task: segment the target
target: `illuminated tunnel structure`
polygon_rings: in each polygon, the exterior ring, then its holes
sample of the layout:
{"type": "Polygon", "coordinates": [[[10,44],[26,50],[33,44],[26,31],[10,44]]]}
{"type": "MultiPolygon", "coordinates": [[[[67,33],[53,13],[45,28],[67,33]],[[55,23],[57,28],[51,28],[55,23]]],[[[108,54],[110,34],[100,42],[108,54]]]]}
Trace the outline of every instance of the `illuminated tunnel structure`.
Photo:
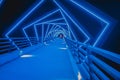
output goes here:
{"type": "MultiPolygon", "coordinates": [[[[63,63],[63,65],[55,64],[59,66],[55,66],[57,67],[65,67],[65,69],[70,69],[67,67],[71,66],[72,71],[73,69],[73,72],[67,72],[69,73],[64,72],[64,69],[58,68],[62,71],[60,75],[64,75],[62,78],[58,77],[56,78],[55,76],[58,74],[55,74],[54,68],[49,68],[54,70],[51,73],[48,78],[44,77],[40,78],[38,77],[34,78],[32,77],[28,79],[29,80],[34,80],[32,79],[38,80],[42,79],[42,78],[47,80],[51,78],[52,80],[55,79],[55,80],[59,78],[63,80],[63,79],[84,80],[119,80],[120,78],[120,70],[116,69],[112,64],[111,66],[109,62],[113,63],[119,66],[120,64],[120,55],[117,54],[100,48],[100,47],[107,36],[112,28],[113,22],[109,17],[88,3],[84,1],[82,3],[76,0],[65,1],[57,0],[53,0],[54,5],[58,8],[49,11],[48,10],[46,14],[41,14],[41,16],[34,19],[34,15],[39,13],[35,12],[38,10],[42,10],[42,6],[47,2],[43,0],[37,2],[34,6],[32,6],[30,10],[15,23],[8,31],[5,35],[6,38],[1,38],[0,41],[1,46],[0,47],[0,51],[1,53],[5,53],[7,54],[0,55],[0,67],[1,65],[0,78],[2,80],[7,80],[8,78],[12,80],[19,79],[15,78],[12,74],[10,75],[5,75],[8,73],[5,73],[4,66],[7,65],[5,68],[7,68],[8,72],[11,71],[7,67],[11,64],[15,67],[14,65],[15,61],[20,63],[19,66],[21,66],[21,63],[19,62],[20,58],[29,57],[33,57],[34,54],[30,54],[36,52],[40,54],[38,56],[44,56],[50,55],[46,53],[53,53],[51,57],[48,58],[53,58],[54,54],[55,55],[55,59],[64,58],[62,63],[63,63]],[[57,52],[57,51],[60,51],[58,53],[65,53],[61,55],[65,55],[70,57],[65,59],[64,56],[56,56],[57,52]],[[56,52],[54,52],[54,47],[52,48],[50,47],[52,44],[56,46],[61,50],[63,50],[63,52],[55,49],[56,52]],[[19,29],[22,32],[24,37],[19,37],[18,34],[20,34],[19,29]],[[59,34],[63,34],[63,39],[59,39],[59,34]],[[64,59],[66,63],[66,61],[70,61],[71,64],[67,65],[69,64],[64,63],[64,59]],[[53,74],[54,77],[50,77],[53,74]],[[72,11],[73,9],[77,12],[72,11]],[[69,75],[69,76],[66,77],[65,75],[69,75]],[[71,75],[74,75],[73,78],[71,75]],[[7,78],[4,76],[8,76],[7,78]],[[45,47],[50,46],[47,48],[45,47]]],[[[44,74],[44,69],[43,72],[35,72],[35,73],[40,75],[44,74]]],[[[27,80],[26,78],[20,78],[23,80],[27,80]]],[[[35,75],[33,70],[32,75],[35,76],[35,75]]],[[[42,64],[42,62],[39,67],[40,69],[42,64]]],[[[25,65],[29,67],[32,65],[27,65],[25,65]]],[[[21,71],[19,74],[23,74],[21,71]]],[[[30,64],[29,60],[28,59],[29,64],[30,64]]],[[[34,69],[35,67],[32,66],[34,69]]],[[[28,73],[30,72],[29,70],[28,73]]]]}

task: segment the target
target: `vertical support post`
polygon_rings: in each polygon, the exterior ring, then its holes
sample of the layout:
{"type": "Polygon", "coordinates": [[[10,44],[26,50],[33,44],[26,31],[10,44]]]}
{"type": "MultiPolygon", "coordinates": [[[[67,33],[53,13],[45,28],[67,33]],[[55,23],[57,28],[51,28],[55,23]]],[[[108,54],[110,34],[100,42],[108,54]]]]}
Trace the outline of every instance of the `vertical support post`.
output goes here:
{"type": "Polygon", "coordinates": [[[42,44],[44,41],[44,24],[42,24],[42,44]]]}
{"type": "Polygon", "coordinates": [[[46,32],[44,39],[45,40],[47,36],[49,28],[50,28],[50,24],[48,24],[46,32]]]}
{"type": "Polygon", "coordinates": [[[37,42],[39,43],[39,39],[38,34],[36,27],[36,25],[34,25],[34,29],[37,42]]]}

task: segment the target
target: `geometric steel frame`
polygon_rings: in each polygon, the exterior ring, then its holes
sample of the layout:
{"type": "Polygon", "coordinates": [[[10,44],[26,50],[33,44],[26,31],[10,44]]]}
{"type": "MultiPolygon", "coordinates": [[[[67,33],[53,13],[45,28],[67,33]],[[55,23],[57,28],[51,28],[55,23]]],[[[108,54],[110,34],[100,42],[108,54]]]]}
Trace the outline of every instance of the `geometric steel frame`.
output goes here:
{"type": "MultiPolygon", "coordinates": [[[[94,46],[96,46],[98,42],[102,39],[102,37],[105,33],[105,32],[109,26],[111,24],[109,22],[104,19],[100,17],[95,13],[94,13],[88,9],[83,6],[84,5],[79,4],[75,1],[73,0],[69,0],[76,5],[77,5],[77,7],[82,9],[86,12],[97,18],[99,20],[105,23],[106,24],[104,28],[99,35],[95,41],[93,45],[94,46]]],[[[53,0],[56,4],[63,12],[64,13],[67,15],[68,15],[66,11],[62,8],[56,0],[53,0]]],[[[68,17],[71,19],[72,19],[70,16],[68,17]]],[[[76,25],[78,26],[77,23],[76,25]]]]}
{"type": "MultiPolygon", "coordinates": [[[[108,22],[104,19],[100,17],[95,13],[94,13],[88,9],[83,6],[84,5],[79,4],[75,1],[73,0],[69,0],[80,8],[84,10],[86,12],[90,14],[98,19],[106,24],[106,26],[105,27],[97,38],[93,45],[94,46],[98,45],[97,44],[101,39],[105,33],[110,24],[109,22],[108,22]]],[[[78,28],[87,38],[87,41],[86,39],[84,43],[88,42],[90,40],[90,36],[89,38],[86,32],[85,34],[85,31],[77,25],[77,24],[67,13],[58,3],[56,0],[53,0],[60,9],[57,10],[60,11],[61,14],[66,23],[69,28],[70,31],[75,39],[76,41],[77,39],[74,34],[75,33],[71,30],[70,26],[67,21],[64,15],[64,14],[68,16],[70,19],[78,28]]],[[[19,26],[21,22],[22,23],[34,10],[44,2],[44,0],[42,0],[34,7],[24,16],[23,17],[23,18],[14,25],[5,35],[5,38],[6,36],[9,40],[10,41],[11,41],[13,45],[15,45],[15,46],[19,51],[19,49],[15,44],[14,41],[13,43],[9,36],[13,31],[13,29],[14,31],[16,27],[17,29],[18,24],[19,26]]],[[[23,28],[23,32],[25,33],[24,29],[30,26],[27,26],[23,28]]],[[[34,25],[37,21],[34,22],[29,25],[34,25]]],[[[45,18],[44,16],[43,18],[45,18]]]]}

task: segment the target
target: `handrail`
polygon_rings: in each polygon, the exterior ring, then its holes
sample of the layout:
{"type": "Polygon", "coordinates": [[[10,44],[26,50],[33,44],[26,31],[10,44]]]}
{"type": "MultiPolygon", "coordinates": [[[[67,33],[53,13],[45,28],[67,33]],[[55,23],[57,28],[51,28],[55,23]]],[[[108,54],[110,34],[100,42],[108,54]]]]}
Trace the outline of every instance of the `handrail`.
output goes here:
{"type": "Polygon", "coordinates": [[[9,44],[11,42],[0,42],[0,45],[5,44],[9,44]]]}
{"type": "MultiPolygon", "coordinates": [[[[106,59],[108,59],[116,63],[116,64],[120,64],[120,55],[116,54],[118,53],[111,52],[106,50],[91,46],[92,45],[85,44],[80,42],[65,38],[65,40],[73,56],[76,61],[77,64],[84,64],[84,68],[85,66],[87,71],[91,76],[91,78],[93,78],[97,79],[97,77],[98,76],[99,76],[98,78],[102,79],[103,80],[110,80],[108,76],[109,75],[106,75],[107,72],[107,74],[108,74],[116,80],[119,80],[120,78],[120,72],[111,66],[107,63],[102,60],[101,60],[95,56],[96,54],[101,56],[106,59]],[[102,71],[101,72],[101,69],[104,70],[102,71]],[[98,66],[93,65],[95,64],[98,66]],[[106,72],[105,74],[104,72],[103,72],[104,71],[106,72]],[[97,76],[96,75],[94,74],[97,74],[97,76]],[[79,63],[78,61],[79,59],[79,63]],[[88,65],[88,69],[87,67],[88,65]],[[100,69],[98,68],[102,68],[100,69]]],[[[82,74],[86,74],[86,75],[88,74],[84,73],[82,74]]]]}
{"type": "Polygon", "coordinates": [[[11,38],[12,42],[11,40],[10,42],[8,38],[0,38],[0,53],[3,53],[9,50],[15,49],[16,46],[18,47],[21,49],[25,47],[31,46],[29,44],[29,43],[31,41],[33,45],[37,44],[35,43],[39,41],[36,40],[36,37],[28,37],[30,38],[30,41],[29,42],[28,40],[26,37],[13,37],[11,38]],[[16,44],[17,45],[15,46],[13,45],[13,41],[15,45],[16,44]]]}
{"type": "Polygon", "coordinates": [[[96,52],[93,54],[98,54],[106,58],[115,62],[116,63],[120,64],[120,55],[119,55],[116,53],[115,53],[108,51],[98,48],[94,47],[94,48],[90,46],[88,47],[91,51],[96,52]]]}
{"type": "MultiPolygon", "coordinates": [[[[13,37],[10,39],[28,39],[25,37],[13,37]]],[[[28,37],[31,38],[37,38],[35,37],[28,37]]]]}
{"type": "Polygon", "coordinates": [[[2,53],[9,50],[15,49],[15,47],[12,47],[8,48],[0,50],[0,53],[2,53]]]}
{"type": "Polygon", "coordinates": [[[12,46],[10,45],[6,45],[4,46],[0,46],[0,49],[12,46]]]}
{"type": "Polygon", "coordinates": [[[90,57],[92,60],[94,62],[101,68],[110,75],[116,80],[120,79],[120,72],[110,66],[104,62],[92,55],[90,57]]]}

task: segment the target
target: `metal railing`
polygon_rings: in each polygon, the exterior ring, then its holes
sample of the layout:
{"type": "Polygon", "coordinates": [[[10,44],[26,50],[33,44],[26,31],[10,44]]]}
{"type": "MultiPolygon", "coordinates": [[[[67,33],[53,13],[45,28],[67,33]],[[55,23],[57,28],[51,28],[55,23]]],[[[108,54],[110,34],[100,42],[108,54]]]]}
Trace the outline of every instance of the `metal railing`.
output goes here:
{"type": "Polygon", "coordinates": [[[0,53],[7,53],[7,52],[11,52],[11,51],[17,50],[16,46],[19,47],[19,49],[23,49],[23,48],[28,47],[30,46],[30,42],[32,43],[32,45],[34,45],[37,44],[38,42],[35,37],[29,37],[30,41],[28,41],[28,39],[24,37],[18,37],[18,38],[15,38],[15,37],[14,38],[11,38],[12,41],[9,41],[9,39],[8,38],[0,38],[0,53]],[[13,44],[14,41],[14,44],[13,44]],[[17,45],[15,46],[15,45],[17,45]],[[14,44],[15,44],[15,45],[14,44]]]}
{"type": "Polygon", "coordinates": [[[114,66],[107,62],[106,60],[110,60],[108,61],[113,63],[116,64],[117,67],[120,68],[120,59],[120,55],[119,55],[116,53],[111,52],[106,50],[91,46],[91,45],[86,44],[72,40],[65,38],[65,40],[71,52],[74,59],[75,60],[78,67],[81,73],[82,77],[86,80],[112,80],[110,79],[116,80],[120,80],[120,69],[119,70],[113,67],[115,66],[114,64],[114,66]]]}

